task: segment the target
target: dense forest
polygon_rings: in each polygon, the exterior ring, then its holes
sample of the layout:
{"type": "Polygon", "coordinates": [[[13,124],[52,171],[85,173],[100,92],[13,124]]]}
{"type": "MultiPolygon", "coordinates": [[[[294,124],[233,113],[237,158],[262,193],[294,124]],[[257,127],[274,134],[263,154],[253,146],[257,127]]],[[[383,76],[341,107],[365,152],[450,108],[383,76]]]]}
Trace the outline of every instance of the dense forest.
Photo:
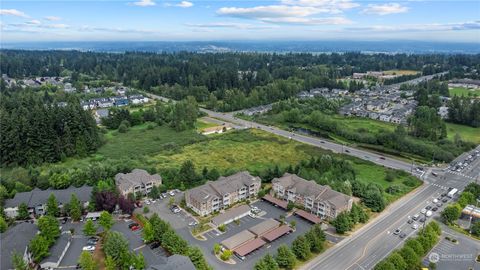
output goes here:
{"type": "Polygon", "coordinates": [[[208,102],[210,108],[225,111],[265,104],[292,96],[303,90],[308,90],[315,87],[346,88],[350,87],[336,80],[351,75],[355,72],[364,72],[374,70],[408,69],[420,71],[424,74],[431,74],[463,66],[479,68],[480,55],[436,55],[378,54],[368,55],[359,53],[325,54],[289,53],[285,54],[235,53],[149,53],[133,52],[118,54],[69,51],[29,51],[1,50],[1,55],[0,72],[14,78],[21,78],[31,76],[53,76],[70,75],[74,86],[81,89],[83,76],[90,76],[104,80],[121,82],[125,85],[161,94],[178,100],[190,95],[195,97],[198,102],[208,102]]]}
{"type": "Polygon", "coordinates": [[[101,144],[101,139],[95,122],[90,112],[83,110],[78,100],[72,97],[66,106],[60,106],[55,102],[50,102],[30,91],[3,92],[0,97],[0,156],[2,165],[32,165],[47,162],[56,162],[73,155],[84,156],[95,151],[101,144]]]}

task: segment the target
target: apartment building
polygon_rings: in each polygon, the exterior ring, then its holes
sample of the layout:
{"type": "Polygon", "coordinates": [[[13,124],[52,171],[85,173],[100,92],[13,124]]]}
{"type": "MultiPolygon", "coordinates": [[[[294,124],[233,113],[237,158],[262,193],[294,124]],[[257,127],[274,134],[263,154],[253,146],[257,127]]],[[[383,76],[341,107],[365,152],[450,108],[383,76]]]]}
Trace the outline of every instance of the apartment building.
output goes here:
{"type": "Polygon", "coordinates": [[[185,198],[187,206],[200,215],[205,216],[230,206],[238,202],[249,198],[253,198],[258,194],[261,184],[261,178],[252,176],[248,171],[244,171],[225,177],[221,177],[215,181],[209,181],[203,185],[192,189],[185,193],[185,198]]]}
{"type": "Polygon", "coordinates": [[[272,195],[284,200],[293,202],[298,205],[302,205],[306,210],[322,218],[335,218],[340,213],[351,209],[353,202],[353,197],[344,194],[333,190],[328,186],[322,186],[313,181],[306,180],[294,174],[285,173],[282,177],[273,179],[272,182],[272,195]]]}
{"type": "Polygon", "coordinates": [[[162,180],[161,176],[157,174],[151,175],[146,171],[142,169],[135,169],[130,173],[124,174],[119,172],[115,177],[115,182],[119,190],[122,195],[126,196],[130,193],[135,194],[141,194],[145,195],[149,193],[154,186],[159,186],[162,184],[162,180]]]}

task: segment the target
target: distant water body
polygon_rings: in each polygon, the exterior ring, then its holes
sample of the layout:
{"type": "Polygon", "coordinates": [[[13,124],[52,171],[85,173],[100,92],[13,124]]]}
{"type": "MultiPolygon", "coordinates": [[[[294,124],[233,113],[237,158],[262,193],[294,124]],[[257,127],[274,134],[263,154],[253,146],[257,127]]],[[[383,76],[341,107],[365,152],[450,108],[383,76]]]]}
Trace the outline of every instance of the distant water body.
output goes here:
{"type": "Polygon", "coordinates": [[[140,42],[114,41],[110,42],[4,42],[0,44],[1,49],[46,50],[71,50],[120,53],[129,51],[152,52],[177,52],[181,51],[202,52],[253,52],[286,53],[290,52],[305,53],[357,52],[370,53],[393,53],[429,54],[434,53],[455,54],[459,53],[470,54],[480,53],[480,43],[458,43],[436,42],[404,41],[243,41],[197,41],[185,42],[163,41],[140,42]]]}

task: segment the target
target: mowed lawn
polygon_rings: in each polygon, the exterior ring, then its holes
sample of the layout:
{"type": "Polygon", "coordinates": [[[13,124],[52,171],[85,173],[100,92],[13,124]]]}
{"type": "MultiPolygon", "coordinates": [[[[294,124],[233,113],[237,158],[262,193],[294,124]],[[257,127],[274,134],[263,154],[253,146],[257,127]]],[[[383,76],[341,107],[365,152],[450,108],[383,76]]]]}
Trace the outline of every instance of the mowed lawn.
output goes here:
{"type": "Polygon", "coordinates": [[[480,128],[476,128],[464,125],[455,124],[451,123],[446,123],[447,129],[447,135],[449,139],[453,140],[454,137],[457,132],[460,135],[463,140],[473,142],[477,144],[480,144],[480,128]]]}
{"type": "Polygon", "coordinates": [[[477,90],[469,89],[462,87],[451,87],[453,88],[449,88],[449,92],[450,96],[455,96],[453,95],[462,96],[467,96],[476,97],[480,97],[480,89],[477,90]]]}

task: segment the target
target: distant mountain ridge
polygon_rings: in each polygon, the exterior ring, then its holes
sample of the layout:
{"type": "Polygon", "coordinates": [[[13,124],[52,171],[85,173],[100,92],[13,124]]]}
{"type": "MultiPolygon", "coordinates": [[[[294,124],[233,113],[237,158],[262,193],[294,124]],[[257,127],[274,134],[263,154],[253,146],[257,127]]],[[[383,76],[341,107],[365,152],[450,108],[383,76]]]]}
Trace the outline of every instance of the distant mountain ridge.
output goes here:
{"type": "Polygon", "coordinates": [[[141,41],[143,42],[115,41],[79,42],[4,42],[0,44],[1,49],[47,50],[72,50],[106,52],[122,52],[131,51],[154,52],[176,52],[181,51],[204,52],[273,52],[281,53],[292,52],[324,53],[357,51],[367,53],[420,53],[424,54],[433,53],[440,53],[453,54],[458,53],[473,54],[480,53],[480,43],[458,43],[436,42],[410,41],[294,41],[184,41],[141,41]]]}

